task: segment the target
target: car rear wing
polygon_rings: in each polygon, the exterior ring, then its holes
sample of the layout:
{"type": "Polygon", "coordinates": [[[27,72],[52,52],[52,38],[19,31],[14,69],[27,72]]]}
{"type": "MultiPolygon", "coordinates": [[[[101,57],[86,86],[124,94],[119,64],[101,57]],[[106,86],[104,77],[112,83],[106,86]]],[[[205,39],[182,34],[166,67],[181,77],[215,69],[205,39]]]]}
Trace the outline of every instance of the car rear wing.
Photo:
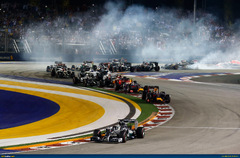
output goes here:
{"type": "Polygon", "coordinates": [[[125,124],[129,125],[133,126],[133,124],[136,129],[138,126],[138,121],[135,119],[119,119],[119,123],[122,122],[127,123],[125,124]]]}

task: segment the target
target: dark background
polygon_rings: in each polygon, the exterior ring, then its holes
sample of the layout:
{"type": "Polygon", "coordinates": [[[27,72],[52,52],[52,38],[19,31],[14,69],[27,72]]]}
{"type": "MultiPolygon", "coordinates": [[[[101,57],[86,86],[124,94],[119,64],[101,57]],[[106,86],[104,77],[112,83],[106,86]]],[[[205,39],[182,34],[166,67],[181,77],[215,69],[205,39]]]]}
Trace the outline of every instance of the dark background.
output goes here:
{"type": "MultiPolygon", "coordinates": [[[[59,14],[64,13],[66,9],[67,10],[71,9],[74,11],[86,12],[94,7],[103,7],[105,3],[109,1],[110,0],[23,0],[19,1],[15,0],[1,0],[0,3],[8,2],[15,3],[13,2],[22,3],[27,3],[32,5],[41,6],[47,6],[52,9],[57,10],[59,14]]],[[[221,20],[226,23],[230,24],[234,23],[237,19],[240,19],[240,10],[239,12],[240,5],[240,1],[238,0],[197,0],[197,10],[200,10],[205,12],[210,13],[216,16],[221,20]]],[[[185,11],[192,12],[193,10],[194,0],[120,0],[118,1],[114,0],[117,2],[124,2],[126,6],[135,5],[133,4],[141,5],[154,9],[162,7],[174,8],[181,9],[185,11]]]]}

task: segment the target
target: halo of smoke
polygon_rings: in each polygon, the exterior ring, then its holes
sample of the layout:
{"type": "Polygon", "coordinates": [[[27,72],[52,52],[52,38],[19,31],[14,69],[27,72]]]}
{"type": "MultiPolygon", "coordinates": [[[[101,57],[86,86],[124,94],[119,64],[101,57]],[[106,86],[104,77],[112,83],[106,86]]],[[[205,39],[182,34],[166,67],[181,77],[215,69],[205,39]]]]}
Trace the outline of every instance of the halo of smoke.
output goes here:
{"type": "MultiPolygon", "coordinates": [[[[99,18],[98,22],[95,21],[94,26],[91,26],[87,29],[75,24],[74,29],[67,27],[69,18],[59,17],[53,21],[50,21],[29,27],[25,37],[34,47],[34,54],[41,56],[43,55],[48,58],[57,57],[59,50],[54,43],[61,42],[69,42],[69,40],[80,39],[80,41],[92,45],[85,48],[88,55],[96,56],[95,52],[99,51],[99,41],[105,42],[112,38],[116,47],[118,48],[117,53],[123,51],[130,56],[138,56],[142,60],[152,60],[164,62],[178,62],[182,60],[198,59],[202,63],[215,63],[230,60],[234,57],[239,57],[239,46],[229,47],[221,48],[221,44],[220,40],[213,40],[212,36],[215,34],[216,26],[212,24],[217,18],[209,14],[206,14],[198,19],[197,20],[195,26],[193,23],[193,17],[191,13],[184,15],[181,10],[162,8],[154,10],[137,5],[130,6],[125,9],[124,3],[109,2],[104,5],[105,13],[99,18]],[[46,30],[47,23],[51,23],[47,29],[46,30]],[[45,50],[42,49],[42,45],[45,45],[45,50]]],[[[90,13],[85,13],[84,16],[75,14],[71,19],[75,19],[80,23],[83,18],[92,18],[90,13]]],[[[235,41],[236,36],[231,38],[235,41]]]]}

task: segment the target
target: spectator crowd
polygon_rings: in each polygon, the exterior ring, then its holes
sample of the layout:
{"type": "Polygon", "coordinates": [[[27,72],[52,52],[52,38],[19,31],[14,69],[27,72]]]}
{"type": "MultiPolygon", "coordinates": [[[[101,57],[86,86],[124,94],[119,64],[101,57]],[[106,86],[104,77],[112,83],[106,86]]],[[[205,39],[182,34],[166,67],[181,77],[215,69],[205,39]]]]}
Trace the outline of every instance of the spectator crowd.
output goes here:
{"type": "MultiPolygon", "coordinates": [[[[8,32],[9,39],[28,39],[30,42],[45,41],[46,44],[51,43],[59,43],[63,42],[77,44],[99,43],[100,40],[105,45],[109,44],[109,40],[111,40],[111,44],[118,50],[129,50],[142,47],[147,43],[154,43],[158,49],[165,49],[170,46],[167,44],[171,41],[180,41],[184,39],[188,39],[192,34],[192,30],[185,29],[184,31],[179,32],[175,27],[180,26],[183,20],[186,19],[185,15],[178,15],[180,20],[177,22],[169,18],[160,17],[156,19],[155,17],[149,17],[151,22],[151,26],[142,23],[129,27],[129,30],[125,31],[121,30],[118,26],[113,25],[111,31],[97,29],[102,27],[95,28],[98,24],[104,12],[103,10],[94,5],[89,8],[87,13],[84,13],[78,8],[66,10],[63,13],[59,14],[57,10],[45,5],[39,6],[32,6],[29,4],[25,4],[17,2],[11,3],[6,2],[1,4],[0,13],[0,24],[1,28],[0,37],[1,43],[5,43],[3,41],[5,37],[5,32],[8,32]],[[134,28],[141,27],[144,32],[134,28]]],[[[232,30],[221,25],[208,14],[199,12],[198,17],[204,17],[203,25],[200,25],[196,31],[200,41],[213,41],[220,47],[224,47],[230,44],[236,44],[234,38],[232,30]]]]}

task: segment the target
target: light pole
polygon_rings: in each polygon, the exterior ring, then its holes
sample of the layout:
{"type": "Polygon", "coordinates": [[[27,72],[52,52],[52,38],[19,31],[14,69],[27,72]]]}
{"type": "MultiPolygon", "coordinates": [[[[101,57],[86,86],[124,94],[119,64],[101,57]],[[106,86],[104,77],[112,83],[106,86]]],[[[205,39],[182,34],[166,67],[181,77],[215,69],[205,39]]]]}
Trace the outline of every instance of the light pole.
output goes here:
{"type": "Polygon", "coordinates": [[[194,26],[196,22],[196,10],[197,0],[194,0],[194,26]]]}

